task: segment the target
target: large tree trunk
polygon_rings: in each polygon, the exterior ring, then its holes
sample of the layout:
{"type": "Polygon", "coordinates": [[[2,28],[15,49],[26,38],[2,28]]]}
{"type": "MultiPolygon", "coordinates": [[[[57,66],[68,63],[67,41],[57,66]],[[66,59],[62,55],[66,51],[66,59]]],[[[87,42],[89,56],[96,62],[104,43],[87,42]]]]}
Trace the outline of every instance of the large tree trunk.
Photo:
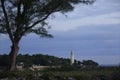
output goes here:
{"type": "Polygon", "coordinates": [[[9,68],[10,71],[14,71],[16,68],[16,60],[17,54],[19,50],[19,48],[18,43],[13,43],[11,47],[11,51],[9,55],[10,59],[10,63],[9,68]]]}

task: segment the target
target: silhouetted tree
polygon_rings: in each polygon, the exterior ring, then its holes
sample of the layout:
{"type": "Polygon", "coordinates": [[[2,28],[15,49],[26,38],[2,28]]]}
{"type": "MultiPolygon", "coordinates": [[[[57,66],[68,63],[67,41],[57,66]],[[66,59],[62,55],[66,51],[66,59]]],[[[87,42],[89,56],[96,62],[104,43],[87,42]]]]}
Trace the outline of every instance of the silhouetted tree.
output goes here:
{"type": "Polygon", "coordinates": [[[47,24],[45,21],[50,15],[56,12],[59,12],[64,13],[70,11],[72,11],[74,8],[73,4],[74,5],[80,3],[90,4],[94,2],[93,0],[0,0],[0,33],[7,34],[8,34],[12,44],[11,46],[11,50],[9,54],[10,58],[10,65],[9,70],[12,71],[16,68],[15,63],[16,65],[16,57],[19,50],[19,43],[22,37],[27,34],[32,32],[37,34],[43,37],[51,37],[53,36],[49,34],[47,30],[44,26],[48,25],[47,24]]]}
{"type": "Polygon", "coordinates": [[[98,66],[99,64],[96,62],[92,60],[83,60],[82,64],[86,67],[90,67],[89,68],[98,66]]]}

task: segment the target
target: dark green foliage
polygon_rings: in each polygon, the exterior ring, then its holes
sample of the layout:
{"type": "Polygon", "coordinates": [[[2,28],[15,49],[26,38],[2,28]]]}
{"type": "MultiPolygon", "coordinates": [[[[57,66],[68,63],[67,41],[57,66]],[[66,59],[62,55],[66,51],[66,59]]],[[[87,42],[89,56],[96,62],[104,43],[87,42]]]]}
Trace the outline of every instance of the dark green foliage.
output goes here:
{"type": "Polygon", "coordinates": [[[112,80],[120,80],[120,65],[112,75],[112,80]]]}
{"type": "Polygon", "coordinates": [[[51,72],[46,72],[46,73],[42,75],[42,78],[46,80],[52,80],[54,78],[54,74],[51,72]]]}
{"type": "Polygon", "coordinates": [[[98,63],[91,60],[83,60],[82,64],[87,68],[93,68],[98,66],[98,63]]]}
{"type": "Polygon", "coordinates": [[[24,80],[34,80],[36,78],[34,74],[37,73],[39,73],[43,75],[38,78],[41,78],[41,80],[69,80],[73,79],[78,80],[120,80],[119,76],[120,76],[119,72],[120,68],[120,67],[114,66],[116,67],[107,67],[95,69],[88,69],[90,70],[85,69],[81,69],[66,71],[60,71],[58,70],[52,71],[48,69],[49,70],[37,71],[32,71],[28,70],[20,71],[8,72],[4,72],[0,73],[0,79],[4,78],[8,78],[12,79],[14,76],[16,79],[20,79],[21,78],[22,80],[26,79],[24,80]]]}
{"type": "MultiPolygon", "coordinates": [[[[70,59],[62,58],[60,58],[48,55],[36,54],[32,55],[26,54],[19,54],[17,57],[17,62],[16,62],[18,66],[22,61],[24,64],[24,68],[27,68],[33,65],[34,64],[35,65],[50,66],[62,66],[62,70],[61,68],[62,72],[64,70],[68,71],[66,70],[73,70],[83,67],[81,66],[85,66],[87,69],[87,67],[92,68],[96,67],[97,65],[98,67],[98,63],[95,62],[91,60],[84,60],[83,62],[75,60],[75,62],[71,67],[70,63],[70,59]]],[[[0,56],[0,66],[8,66],[9,64],[9,56],[5,54],[1,55],[0,56]]]]}
{"type": "MultiPolygon", "coordinates": [[[[57,78],[59,80],[70,80],[70,78],[74,78],[76,80],[120,80],[119,76],[120,76],[118,71],[115,71],[120,69],[120,68],[116,67],[110,67],[112,68],[106,67],[105,68],[95,69],[88,69],[90,70],[82,69],[73,70],[71,71],[72,70],[68,71],[58,71],[60,70],[56,71],[58,70],[54,71],[49,71],[49,70],[44,73],[44,75],[47,74],[47,75],[51,74],[53,75],[49,75],[54,79],[50,79],[53,80],[57,78]]],[[[46,78],[45,80],[47,80],[46,78]]]]}
{"type": "Polygon", "coordinates": [[[9,56],[6,54],[2,54],[4,55],[0,55],[0,66],[8,66],[9,64],[9,56]]]}
{"type": "Polygon", "coordinates": [[[19,64],[21,62],[25,63],[24,64],[24,68],[28,68],[29,67],[33,64],[30,58],[31,56],[27,54],[24,55],[24,56],[20,54],[17,56],[17,62],[15,63],[19,64]]]}
{"type": "Polygon", "coordinates": [[[9,34],[5,26],[9,27],[10,31],[14,37],[15,35],[19,35],[23,36],[21,35],[31,32],[42,35],[43,36],[51,36],[47,31],[45,27],[42,27],[47,25],[48,24],[44,21],[48,18],[48,16],[56,12],[59,12],[64,13],[70,11],[72,11],[74,9],[74,5],[79,3],[90,4],[94,2],[94,0],[26,0],[28,1],[24,0],[18,0],[20,1],[14,0],[1,0],[0,3],[1,4],[0,7],[0,16],[1,14],[0,21],[0,33],[7,33],[9,34]],[[4,5],[6,10],[7,15],[6,16],[2,15],[3,13],[3,9],[2,11],[3,6],[2,5],[2,1],[5,4],[10,4],[8,5],[4,5]],[[4,17],[7,17],[8,23],[7,23],[5,19],[7,19],[4,17]],[[39,25],[39,26],[36,25],[40,24],[39,25]],[[36,26],[38,27],[35,27],[36,26]]]}
{"type": "Polygon", "coordinates": [[[17,71],[9,72],[4,72],[0,73],[0,79],[5,78],[14,78],[19,79],[22,80],[20,79],[25,80],[23,79],[28,80],[32,80],[34,77],[33,72],[29,70],[20,71],[16,70],[17,71]]]}
{"type": "Polygon", "coordinates": [[[55,65],[53,66],[57,65],[55,66],[64,65],[69,65],[70,61],[69,59],[61,58],[56,57],[52,56],[39,54],[29,55],[27,54],[23,55],[19,54],[17,58],[17,62],[20,63],[18,62],[22,62],[27,65],[24,66],[27,67],[30,65],[31,67],[32,64],[37,65],[50,66],[55,65]]]}

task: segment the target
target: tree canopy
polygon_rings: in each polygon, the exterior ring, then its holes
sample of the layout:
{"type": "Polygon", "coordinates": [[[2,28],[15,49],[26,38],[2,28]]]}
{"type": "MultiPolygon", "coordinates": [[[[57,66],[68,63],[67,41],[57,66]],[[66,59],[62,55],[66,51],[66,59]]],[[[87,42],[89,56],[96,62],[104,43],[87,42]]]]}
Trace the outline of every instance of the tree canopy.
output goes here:
{"type": "Polygon", "coordinates": [[[30,32],[37,33],[35,34],[40,34],[42,36],[49,36],[51,37],[50,33],[49,35],[45,27],[42,27],[47,25],[47,23],[45,21],[49,16],[50,15],[53,13],[58,12],[64,13],[70,11],[72,11],[74,9],[74,5],[80,3],[90,4],[93,3],[93,0],[1,0],[0,5],[0,33],[9,34],[10,39],[13,41],[14,41],[14,37],[18,36],[18,38],[20,38],[24,35],[30,32]]]}

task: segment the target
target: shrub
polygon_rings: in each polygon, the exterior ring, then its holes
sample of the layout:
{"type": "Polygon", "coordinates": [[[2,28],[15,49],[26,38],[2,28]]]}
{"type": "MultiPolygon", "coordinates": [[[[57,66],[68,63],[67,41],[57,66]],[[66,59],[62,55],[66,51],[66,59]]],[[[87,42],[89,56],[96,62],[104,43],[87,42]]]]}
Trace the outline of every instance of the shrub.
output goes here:
{"type": "Polygon", "coordinates": [[[32,80],[34,76],[32,71],[28,70],[21,71],[15,70],[17,71],[9,72],[8,71],[0,73],[0,79],[5,78],[14,78],[12,77],[19,78],[25,78],[27,80],[32,80]]]}

